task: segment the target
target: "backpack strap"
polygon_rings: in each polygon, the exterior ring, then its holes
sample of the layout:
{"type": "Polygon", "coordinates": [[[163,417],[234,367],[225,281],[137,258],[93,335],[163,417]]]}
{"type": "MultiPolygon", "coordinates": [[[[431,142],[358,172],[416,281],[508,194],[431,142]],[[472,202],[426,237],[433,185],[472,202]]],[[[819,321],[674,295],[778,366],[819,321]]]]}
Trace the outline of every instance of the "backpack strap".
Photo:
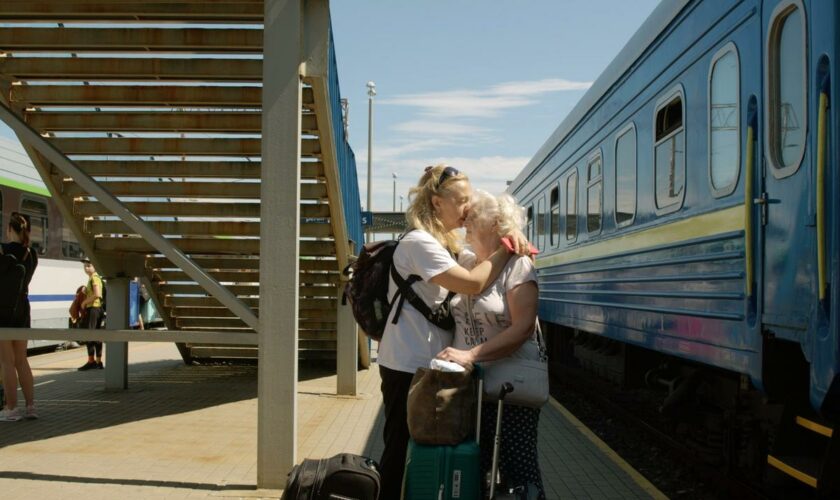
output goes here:
{"type": "Polygon", "coordinates": [[[390,304],[392,308],[396,301],[397,308],[394,313],[392,324],[397,324],[403,305],[406,300],[419,312],[428,320],[434,324],[444,329],[449,330],[455,325],[449,313],[449,305],[456,292],[450,291],[442,303],[433,310],[427,305],[423,299],[418,296],[411,285],[416,282],[423,280],[419,275],[410,275],[408,279],[403,279],[392,263],[391,270],[391,276],[398,288],[390,304]]]}
{"type": "MultiPolygon", "coordinates": [[[[397,290],[389,305],[392,309],[396,302],[396,309],[393,317],[392,324],[397,324],[403,305],[406,299],[417,308],[413,301],[419,300],[424,308],[428,311],[428,307],[415,293],[411,285],[415,282],[423,280],[419,275],[410,275],[408,280],[403,279],[401,275],[396,270],[395,266],[392,264],[390,268],[390,273],[392,278],[397,286],[397,290]]],[[[422,309],[418,308],[421,313],[426,314],[422,309]]]]}

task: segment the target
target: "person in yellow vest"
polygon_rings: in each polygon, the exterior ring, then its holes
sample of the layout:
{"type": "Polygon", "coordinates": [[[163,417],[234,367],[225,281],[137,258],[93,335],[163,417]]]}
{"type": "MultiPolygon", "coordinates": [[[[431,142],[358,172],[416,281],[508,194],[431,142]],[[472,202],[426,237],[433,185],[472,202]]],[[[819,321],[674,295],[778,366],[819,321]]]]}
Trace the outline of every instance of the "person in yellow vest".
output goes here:
{"type": "MultiPolygon", "coordinates": [[[[97,274],[95,269],[89,258],[85,257],[81,261],[84,265],[84,271],[90,277],[85,287],[85,299],[81,305],[86,314],[88,329],[99,329],[102,325],[103,311],[102,307],[103,287],[103,283],[101,277],[97,274]]],[[[103,369],[102,356],[103,343],[100,341],[88,341],[86,344],[88,356],[87,362],[77,370],[84,371],[92,369],[103,369]]]]}

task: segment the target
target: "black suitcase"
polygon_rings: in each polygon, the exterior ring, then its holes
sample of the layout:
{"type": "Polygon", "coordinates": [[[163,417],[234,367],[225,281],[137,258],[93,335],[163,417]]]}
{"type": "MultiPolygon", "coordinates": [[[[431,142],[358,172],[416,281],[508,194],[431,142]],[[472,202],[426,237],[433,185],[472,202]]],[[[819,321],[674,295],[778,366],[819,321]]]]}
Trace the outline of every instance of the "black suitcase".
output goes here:
{"type": "Polygon", "coordinates": [[[295,466],[289,474],[281,500],[378,500],[380,487],[380,478],[376,462],[369,458],[347,453],[343,453],[327,459],[306,459],[299,465],[295,466]]]}

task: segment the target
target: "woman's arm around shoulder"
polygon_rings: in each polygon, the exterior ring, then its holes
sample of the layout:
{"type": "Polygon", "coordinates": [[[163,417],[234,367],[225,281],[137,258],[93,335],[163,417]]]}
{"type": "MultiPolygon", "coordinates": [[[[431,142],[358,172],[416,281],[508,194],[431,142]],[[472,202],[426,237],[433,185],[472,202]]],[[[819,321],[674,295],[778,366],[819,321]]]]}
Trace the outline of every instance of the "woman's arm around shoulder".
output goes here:
{"type": "Polygon", "coordinates": [[[500,246],[488,259],[476,265],[470,270],[458,265],[451,268],[433,277],[429,281],[446,289],[453,292],[467,294],[478,294],[494,282],[504,268],[510,256],[504,248],[500,246]]]}

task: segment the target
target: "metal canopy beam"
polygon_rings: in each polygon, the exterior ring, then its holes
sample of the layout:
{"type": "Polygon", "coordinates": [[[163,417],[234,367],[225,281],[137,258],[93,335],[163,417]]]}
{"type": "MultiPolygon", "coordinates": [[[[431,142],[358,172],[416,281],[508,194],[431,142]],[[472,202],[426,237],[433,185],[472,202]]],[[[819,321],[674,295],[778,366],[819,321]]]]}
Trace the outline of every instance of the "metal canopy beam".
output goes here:
{"type": "Polygon", "coordinates": [[[83,172],[58,149],[29,126],[25,122],[3,103],[0,103],[0,117],[18,136],[20,140],[34,148],[57,168],[73,178],[115,215],[121,219],[153,246],[154,250],[159,251],[185,271],[197,282],[202,284],[205,290],[225,304],[250,326],[255,328],[258,322],[257,317],[229,291],[192,262],[187,256],[125,207],[121,202],[98,185],[96,181],[83,172]]]}

